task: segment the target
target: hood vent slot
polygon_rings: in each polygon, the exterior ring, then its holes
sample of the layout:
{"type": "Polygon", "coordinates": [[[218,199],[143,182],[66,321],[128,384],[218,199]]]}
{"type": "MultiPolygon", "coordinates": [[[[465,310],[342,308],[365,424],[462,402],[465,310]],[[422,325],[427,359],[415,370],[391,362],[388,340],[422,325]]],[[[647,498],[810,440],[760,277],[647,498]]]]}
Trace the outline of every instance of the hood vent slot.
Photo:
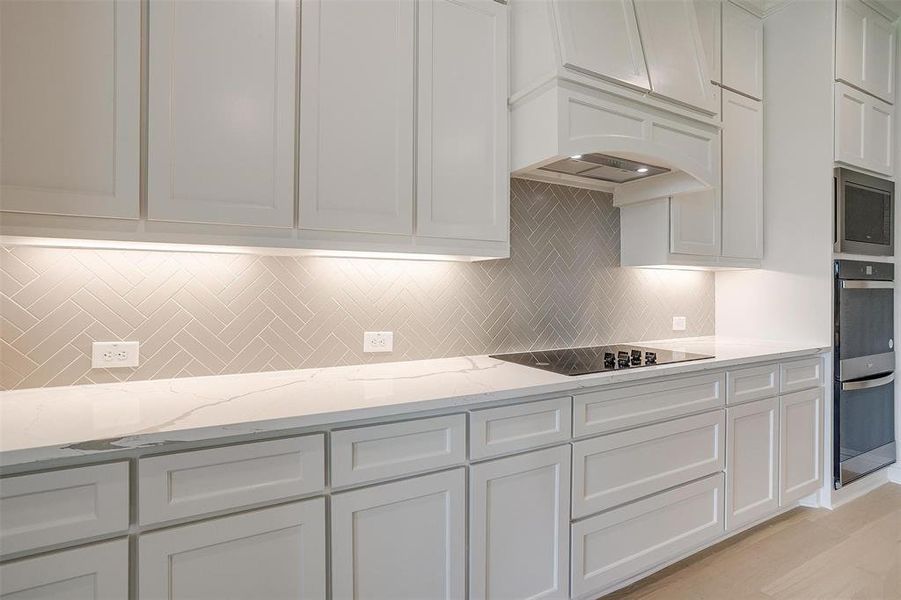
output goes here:
{"type": "Polygon", "coordinates": [[[598,153],[591,153],[568,158],[545,165],[539,168],[541,170],[615,183],[624,183],[657,175],[670,172],[670,169],[598,153]]]}

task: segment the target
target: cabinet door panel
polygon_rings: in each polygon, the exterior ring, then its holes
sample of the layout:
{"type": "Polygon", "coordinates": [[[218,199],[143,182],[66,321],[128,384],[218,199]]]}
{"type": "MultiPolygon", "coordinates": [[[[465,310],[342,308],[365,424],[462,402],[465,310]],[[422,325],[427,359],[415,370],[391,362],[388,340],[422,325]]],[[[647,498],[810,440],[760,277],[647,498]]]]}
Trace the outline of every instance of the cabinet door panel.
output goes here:
{"type": "Polygon", "coordinates": [[[4,600],[94,600],[128,598],[128,541],[122,539],[6,563],[0,566],[0,596],[4,600]]]}
{"type": "Polygon", "coordinates": [[[567,445],[472,466],[470,492],[471,527],[470,544],[470,598],[487,600],[516,598],[545,599],[568,597],[568,574],[569,554],[568,539],[570,488],[570,446],[567,445]]]}
{"type": "Polygon", "coordinates": [[[894,90],[895,31],[894,24],[860,0],[839,0],[837,4],[836,45],[836,78],[876,96],[887,102],[894,102],[894,90]]]}
{"type": "Polygon", "coordinates": [[[255,226],[292,227],[294,218],[294,173],[297,7],[293,0],[237,0],[221,2],[159,0],[150,3],[148,154],[148,217],[155,220],[229,224],[255,226]]]}
{"type": "Polygon", "coordinates": [[[413,229],[414,94],[415,62],[414,29],[414,2],[410,0],[347,0],[337,1],[305,0],[302,6],[300,145],[300,228],[398,234],[411,234],[413,229]]]}
{"type": "Polygon", "coordinates": [[[673,196],[670,201],[670,250],[674,253],[710,256],[717,256],[720,252],[720,206],[719,191],[714,189],[673,196]]]}
{"type": "Polygon", "coordinates": [[[726,496],[726,525],[728,530],[733,530],[762,518],[779,508],[778,489],[778,434],[779,400],[775,397],[727,409],[726,496]]]}
{"type": "Polygon", "coordinates": [[[465,477],[463,468],[338,494],[332,496],[332,570],[333,596],[340,599],[357,598],[392,600],[453,600],[464,596],[465,558],[465,477]]]}
{"type": "Polygon", "coordinates": [[[0,3],[0,209],[7,211],[67,215],[130,218],[139,217],[140,4],[129,0],[109,0],[89,2],[6,0],[0,3]]]}
{"type": "Polygon", "coordinates": [[[719,111],[707,63],[705,50],[692,0],[635,0],[636,12],[641,33],[652,93],[686,104],[714,115],[719,111]]]}
{"type": "Polygon", "coordinates": [[[141,535],[139,539],[139,586],[138,597],[142,600],[218,600],[224,598],[288,598],[325,599],[325,499],[317,498],[309,500],[168,529],[141,535]]]}
{"type": "Polygon", "coordinates": [[[723,4],[722,45],[723,57],[722,55],[723,85],[757,99],[763,99],[763,25],[761,19],[726,0],[723,4]]]}
{"type": "Polygon", "coordinates": [[[633,0],[612,0],[608,1],[586,0],[556,0],[555,4],[563,64],[567,67],[592,75],[647,90],[651,89],[633,4],[633,0]]]}
{"type": "Polygon", "coordinates": [[[421,236],[502,241],[507,240],[509,227],[509,171],[507,145],[507,7],[493,0],[431,0],[419,4],[419,72],[417,224],[416,233],[421,236]]]}
{"type": "Polygon", "coordinates": [[[780,450],[780,506],[786,506],[818,490],[822,484],[823,458],[823,388],[817,388],[786,395],[781,397],[780,427],[781,431],[780,450]]]}
{"type": "Polygon", "coordinates": [[[704,49],[711,81],[721,84],[722,78],[722,2],[718,0],[693,0],[702,42],[704,49]]]}
{"type": "Polygon", "coordinates": [[[893,172],[893,106],[845,84],[835,83],[835,117],[834,150],[835,160],[890,176],[893,172]]]}
{"type": "Polygon", "coordinates": [[[726,257],[759,259],[763,256],[763,104],[725,89],[723,98],[722,248],[722,254],[726,257]]]}

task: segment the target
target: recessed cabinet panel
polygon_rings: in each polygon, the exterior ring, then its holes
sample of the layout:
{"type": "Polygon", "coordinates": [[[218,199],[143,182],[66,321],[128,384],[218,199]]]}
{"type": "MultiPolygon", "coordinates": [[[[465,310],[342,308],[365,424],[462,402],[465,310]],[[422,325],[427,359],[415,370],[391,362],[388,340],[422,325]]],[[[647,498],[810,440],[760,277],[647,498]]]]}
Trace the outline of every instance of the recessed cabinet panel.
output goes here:
{"type": "Polygon", "coordinates": [[[753,100],[725,89],[723,95],[722,171],[722,255],[727,257],[757,259],[763,258],[763,111],[762,102],[753,100]]]}
{"type": "Polygon", "coordinates": [[[722,82],[724,86],[757,99],[763,99],[763,23],[761,19],[728,1],[723,1],[722,26],[722,82]]]}
{"type": "Polygon", "coordinates": [[[413,234],[414,146],[415,17],[413,0],[303,0],[302,5],[300,133],[300,228],[402,234],[413,234]]]}
{"type": "Polygon", "coordinates": [[[694,107],[711,114],[719,113],[719,106],[708,68],[704,45],[692,0],[634,0],[652,92],[657,95],[694,107]]]}
{"type": "Polygon", "coordinates": [[[786,395],[781,397],[780,427],[781,431],[780,454],[780,506],[787,506],[816,491],[821,487],[823,474],[823,388],[816,388],[786,395]]]}
{"type": "Polygon", "coordinates": [[[778,431],[779,399],[774,397],[727,409],[726,509],[726,525],[728,530],[733,530],[762,518],[779,508],[778,488],[779,436],[778,431]]]}
{"type": "Polygon", "coordinates": [[[835,118],[834,149],[836,161],[891,176],[893,172],[893,106],[845,84],[835,83],[835,118]]]}
{"type": "Polygon", "coordinates": [[[891,21],[860,0],[838,0],[837,5],[836,40],[836,78],[882,99],[887,102],[894,102],[895,26],[891,21]]]}
{"type": "Polygon", "coordinates": [[[148,133],[148,217],[157,220],[291,228],[294,221],[295,107],[298,7],[294,0],[234,0],[226,2],[184,2],[162,0],[150,2],[148,133]]]}
{"type": "Polygon", "coordinates": [[[670,198],[670,251],[674,253],[707,256],[716,256],[720,254],[720,205],[719,192],[716,188],[702,191],[682,194],[670,198]]]}
{"type": "Polygon", "coordinates": [[[472,467],[470,482],[470,599],[475,600],[502,600],[514,598],[545,599],[564,599],[568,597],[570,468],[570,445],[558,447],[480,464],[472,467]]]}
{"type": "Polygon", "coordinates": [[[557,17],[558,31],[564,66],[594,76],[626,84],[646,90],[651,89],[633,4],[633,0],[613,0],[601,2],[594,0],[554,0],[557,17]]]}
{"type": "Polygon", "coordinates": [[[324,599],[326,574],[325,499],[316,499],[248,512],[236,515],[158,531],[141,535],[138,541],[138,599],[143,600],[218,600],[226,598],[324,599]]]}
{"type": "Polygon", "coordinates": [[[718,0],[694,0],[694,6],[711,81],[721,83],[722,77],[722,2],[718,0]]]}
{"type": "Polygon", "coordinates": [[[823,362],[818,355],[817,357],[784,363],[780,364],[780,391],[783,393],[789,393],[811,388],[822,386],[824,381],[823,362]]]}
{"type": "Polygon", "coordinates": [[[507,84],[507,5],[490,0],[430,0],[419,4],[418,153],[416,235],[443,238],[504,241],[508,238],[509,218],[509,190],[507,84]]]}
{"type": "Polygon", "coordinates": [[[127,540],[122,539],[6,563],[0,566],[0,596],[4,600],[99,600],[128,598],[129,582],[129,548],[127,540]]]}
{"type": "Polygon", "coordinates": [[[465,473],[462,468],[449,471],[337,494],[332,497],[331,524],[331,545],[332,593],[334,598],[455,600],[465,596],[465,528],[466,524],[465,473]]]}
{"type": "Polygon", "coordinates": [[[528,449],[557,442],[564,442],[570,440],[572,433],[572,420],[571,416],[572,400],[569,396],[550,400],[472,411],[469,416],[469,424],[470,458],[474,460],[528,449]]]}
{"type": "Polygon", "coordinates": [[[776,396],[780,390],[780,365],[769,365],[732,370],[727,372],[727,405],[735,405],[754,400],[758,400],[776,396]]]}
{"type": "Polygon", "coordinates": [[[140,3],[130,0],[108,0],[88,2],[5,0],[0,3],[0,211],[103,217],[138,218],[139,212],[140,36],[140,3]]]}

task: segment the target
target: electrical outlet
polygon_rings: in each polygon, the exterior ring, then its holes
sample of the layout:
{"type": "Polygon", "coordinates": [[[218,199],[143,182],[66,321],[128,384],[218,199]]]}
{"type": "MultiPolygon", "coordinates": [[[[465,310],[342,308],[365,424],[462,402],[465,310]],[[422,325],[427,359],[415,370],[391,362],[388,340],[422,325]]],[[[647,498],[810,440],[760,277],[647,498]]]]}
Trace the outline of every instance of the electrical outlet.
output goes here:
{"type": "Polygon", "coordinates": [[[675,331],[684,331],[686,328],[686,317],[682,316],[674,316],[672,320],[672,329],[675,331]]]}
{"type": "Polygon", "coordinates": [[[137,367],[139,363],[139,341],[131,341],[129,342],[92,342],[92,368],[108,368],[137,367]]]}
{"type": "Polygon", "coordinates": [[[383,331],[379,332],[364,332],[363,353],[385,353],[393,351],[393,332],[389,331],[383,331]]]}

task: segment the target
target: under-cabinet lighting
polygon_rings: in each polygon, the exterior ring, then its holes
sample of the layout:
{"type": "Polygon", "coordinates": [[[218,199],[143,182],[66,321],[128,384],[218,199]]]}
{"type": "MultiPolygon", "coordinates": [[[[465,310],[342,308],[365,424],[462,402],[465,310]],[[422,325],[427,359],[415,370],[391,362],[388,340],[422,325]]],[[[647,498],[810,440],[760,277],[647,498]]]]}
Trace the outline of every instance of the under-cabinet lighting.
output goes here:
{"type": "Polygon", "coordinates": [[[582,158],[582,155],[580,154],[576,154],[578,155],[573,155],[569,157],[574,160],[578,160],[582,158]]]}
{"type": "Polygon", "coordinates": [[[641,173],[645,173],[649,171],[650,170],[646,167],[641,167],[637,169],[636,172],[641,173]]]}

